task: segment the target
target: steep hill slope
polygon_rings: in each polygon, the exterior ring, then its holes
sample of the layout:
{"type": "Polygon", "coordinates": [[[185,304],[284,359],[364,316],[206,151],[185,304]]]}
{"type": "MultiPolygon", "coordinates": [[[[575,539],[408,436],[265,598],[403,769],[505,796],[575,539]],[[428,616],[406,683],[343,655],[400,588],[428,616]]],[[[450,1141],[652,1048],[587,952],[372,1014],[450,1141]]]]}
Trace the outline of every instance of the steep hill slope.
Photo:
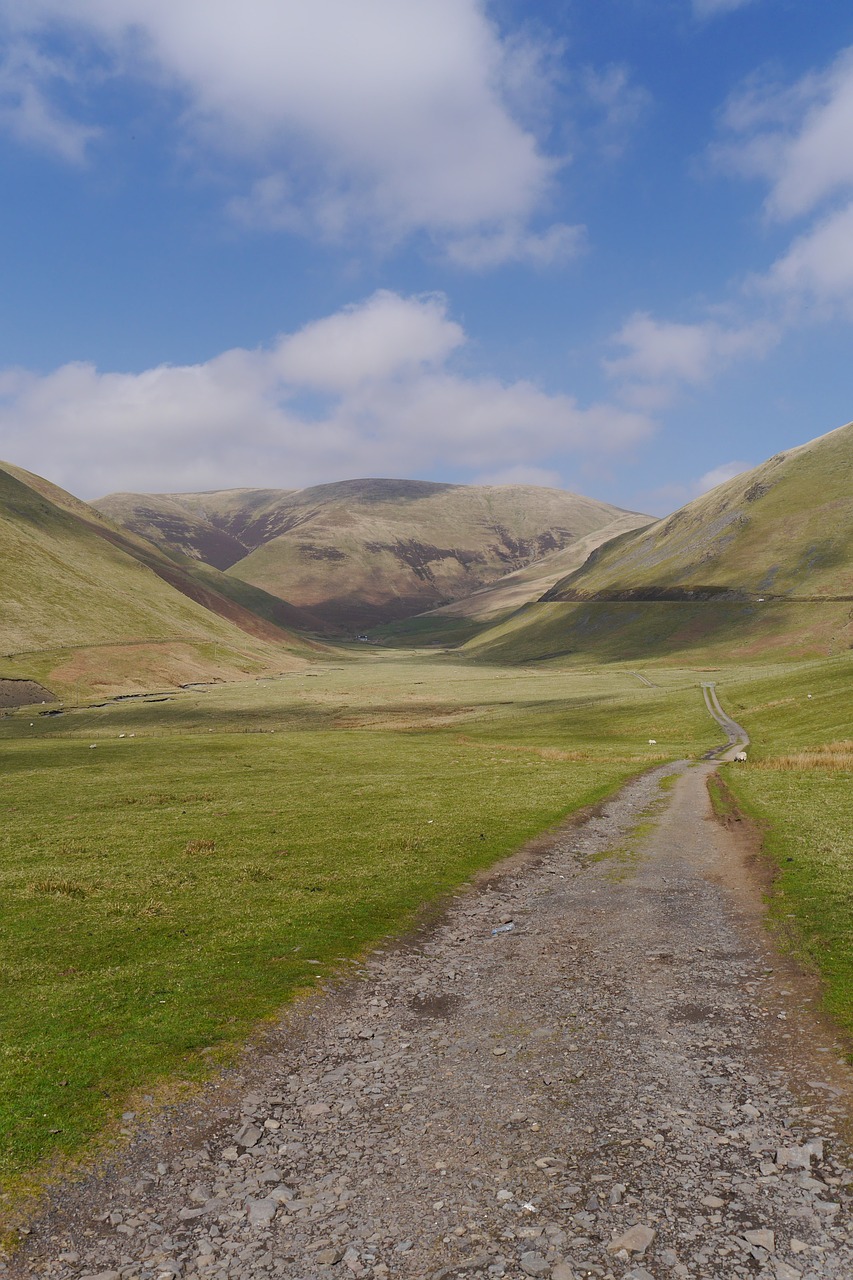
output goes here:
{"type": "Polygon", "coordinates": [[[467,594],[546,554],[568,546],[625,514],[613,506],[562,491],[531,486],[483,487],[383,479],[344,481],[295,491],[235,490],[204,494],[112,495],[95,504],[126,527],[152,538],[173,555],[189,555],[223,566],[231,575],[310,611],[330,629],[359,630],[384,621],[406,617],[467,594]]]}
{"type": "Polygon", "coordinates": [[[594,550],[606,542],[626,532],[648,526],[651,518],[626,512],[610,523],[558,550],[548,553],[529,564],[468,595],[432,610],[376,629],[373,634],[385,644],[459,644],[507,617],[526,604],[537,600],[560,580],[583,564],[594,550]]]}
{"type": "Polygon", "coordinates": [[[822,599],[853,595],[853,423],[796,448],[779,454],[753,470],[732,479],[640,533],[630,533],[600,550],[581,568],[555,585],[544,598],[548,600],[677,598],[707,596],[822,599]]]}
{"type": "Polygon", "coordinates": [[[84,688],[150,687],[151,682],[172,683],[201,678],[215,671],[225,675],[297,664],[307,649],[304,642],[208,585],[192,579],[155,547],[111,525],[99,513],[42,478],[10,465],[0,466],[0,558],[4,566],[0,587],[0,675],[37,679],[59,693],[80,682],[84,688]]]}
{"type": "Polygon", "coordinates": [[[580,651],[610,658],[648,656],[734,645],[746,653],[827,653],[853,644],[853,423],[801,446],[781,453],[760,466],[724,484],[644,530],[623,535],[594,552],[584,565],[547,590],[541,602],[471,641],[469,651],[495,659],[526,659],[580,651]]]}

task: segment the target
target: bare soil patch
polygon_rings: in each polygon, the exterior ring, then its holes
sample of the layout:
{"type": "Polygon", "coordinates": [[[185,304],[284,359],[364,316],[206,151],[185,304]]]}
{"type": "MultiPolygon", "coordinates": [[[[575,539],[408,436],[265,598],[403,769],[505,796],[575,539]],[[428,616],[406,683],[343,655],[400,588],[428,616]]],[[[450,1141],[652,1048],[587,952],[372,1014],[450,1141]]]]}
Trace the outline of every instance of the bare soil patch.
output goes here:
{"type": "Polygon", "coordinates": [[[44,703],[53,703],[58,701],[56,695],[35,681],[23,679],[11,679],[1,678],[0,683],[0,708],[7,709],[44,703]]]}

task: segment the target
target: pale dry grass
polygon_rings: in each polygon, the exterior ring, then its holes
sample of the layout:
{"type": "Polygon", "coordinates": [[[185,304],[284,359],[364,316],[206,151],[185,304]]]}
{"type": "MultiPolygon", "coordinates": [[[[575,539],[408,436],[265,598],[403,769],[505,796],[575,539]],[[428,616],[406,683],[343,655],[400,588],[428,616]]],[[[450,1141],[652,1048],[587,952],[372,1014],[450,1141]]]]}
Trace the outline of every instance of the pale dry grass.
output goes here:
{"type": "Polygon", "coordinates": [[[185,847],[185,853],[189,855],[198,854],[211,854],[215,852],[215,841],[211,839],[193,839],[188,841],[185,847]]]}
{"type": "Polygon", "coordinates": [[[780,756],[770,758],[756,762],[755,767],[759,769],[768,769],[786,771],[807,771],[815,769],[821,769],[829,771],[853,771],[853,740],[847,739],[780,756]]]}
{"type": "Polygon", "coordinates": [[[27,892],[31,895],[44,895],[73,898],[84,898],[90,893],[90,887],[79,881],[65,878],[44,878],[27,884],[27,892]]]}

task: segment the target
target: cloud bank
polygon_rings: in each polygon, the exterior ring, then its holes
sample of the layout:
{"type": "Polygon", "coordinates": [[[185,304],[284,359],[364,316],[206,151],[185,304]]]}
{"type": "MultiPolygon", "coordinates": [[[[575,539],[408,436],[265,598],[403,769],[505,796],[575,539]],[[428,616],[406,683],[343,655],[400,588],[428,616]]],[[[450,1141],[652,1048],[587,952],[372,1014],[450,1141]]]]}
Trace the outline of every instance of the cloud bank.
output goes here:
{"type": "Polygon", "coordinates": [[[365,235],[384,246],[417,232],[427,233],[461,265],[484,266],[507,260],[560,261],[573,251],[579,232],[563,224],[534,228],[547,206],[563,158],[547,154],[523,113],[548,98],[551,73],[544,49],[516,34],[505,38],[487,17],[481,0],[296,0],[0,0],[0,27],[5,26],[10,51],[0,94],[6,127],[69,160],[81,162],[98,129],[60,110],[58,88],[96,85],[99,79],[118,77],[153,84],[166,104],[173,97],[185,148],[214,156],[244,178],[244,191],[229,202],[232,215],[244,224],[301,233],[331,242],[365,235]],[[68,50],[64,64],[44,51],[58,47],[68,50]]]}
{"type": "Polygon", "coordinates": [[[5,458],[39,472],[81,496],[95,497],[114,490],[174,491],[247,486],[297,487],[349,477],[376,475],[543,475],[554,481],[556,460],[617,455],[650,435],[653,426],[644,414],[605,402],[582,407],[569,395],[550,395],[530,382],[470,376],[453,368],[453,357],[467,342],[462,327],[448,316],[446,300],[435,296],[408,298],[382,290],[361,303],[316,321],[260,350],[231,349],[198,366],[162,366],[138,373],[101,372],[89,363],[70,363],[44,376],[15,368],[0,373],[0,430],[5,458]]]}

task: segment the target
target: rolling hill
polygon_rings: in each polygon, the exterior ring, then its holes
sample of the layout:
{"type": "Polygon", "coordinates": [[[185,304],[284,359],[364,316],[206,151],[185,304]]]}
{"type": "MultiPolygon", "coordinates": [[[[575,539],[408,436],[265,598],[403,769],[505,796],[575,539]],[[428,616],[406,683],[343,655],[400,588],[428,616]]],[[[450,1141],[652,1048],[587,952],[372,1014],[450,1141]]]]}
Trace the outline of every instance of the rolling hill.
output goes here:
{"type": "Polygon", "coordinates": [[[216,587],[218,582],[195,579],[151,544],[110,524],[101,514],[44,479],[7,464],[0,466],[0,556],[4,565],[0,591],[0,678],[35,679],[60,695],[69,691],[147,688],[153,683],[176,684],[217,674],[224,676],[300,665],[310,653],[308,643],[216,587]]]}
{"type": "Polygon", "coordinates": [[[178,561],[191,557],[227,571],[228,576],[282,598],[298,609],[307,610],[326,630],[350,633],[420,613],[471,593],[622,518],[626,513],[610,505],[559,490],[527,486],[483,487],[387,479],[350,480],[296,491],[239,489],[201,494],[140,495],[113,494],[95,504],[99,510],[127,529],[151,539],[178,561]]]}
{"type": "Polygon", "coordinates": [[[737,647],[742,654],[773,652],[792,655],[835,651],[853,644],[853,423],[778,455],[640,531],[626,533],[594,551],[585,564],[552,586],[538,603],[471,641],[469,651],[496,660],[544,657],[576,652],[634,659],[710,646],[737,647]]]}

